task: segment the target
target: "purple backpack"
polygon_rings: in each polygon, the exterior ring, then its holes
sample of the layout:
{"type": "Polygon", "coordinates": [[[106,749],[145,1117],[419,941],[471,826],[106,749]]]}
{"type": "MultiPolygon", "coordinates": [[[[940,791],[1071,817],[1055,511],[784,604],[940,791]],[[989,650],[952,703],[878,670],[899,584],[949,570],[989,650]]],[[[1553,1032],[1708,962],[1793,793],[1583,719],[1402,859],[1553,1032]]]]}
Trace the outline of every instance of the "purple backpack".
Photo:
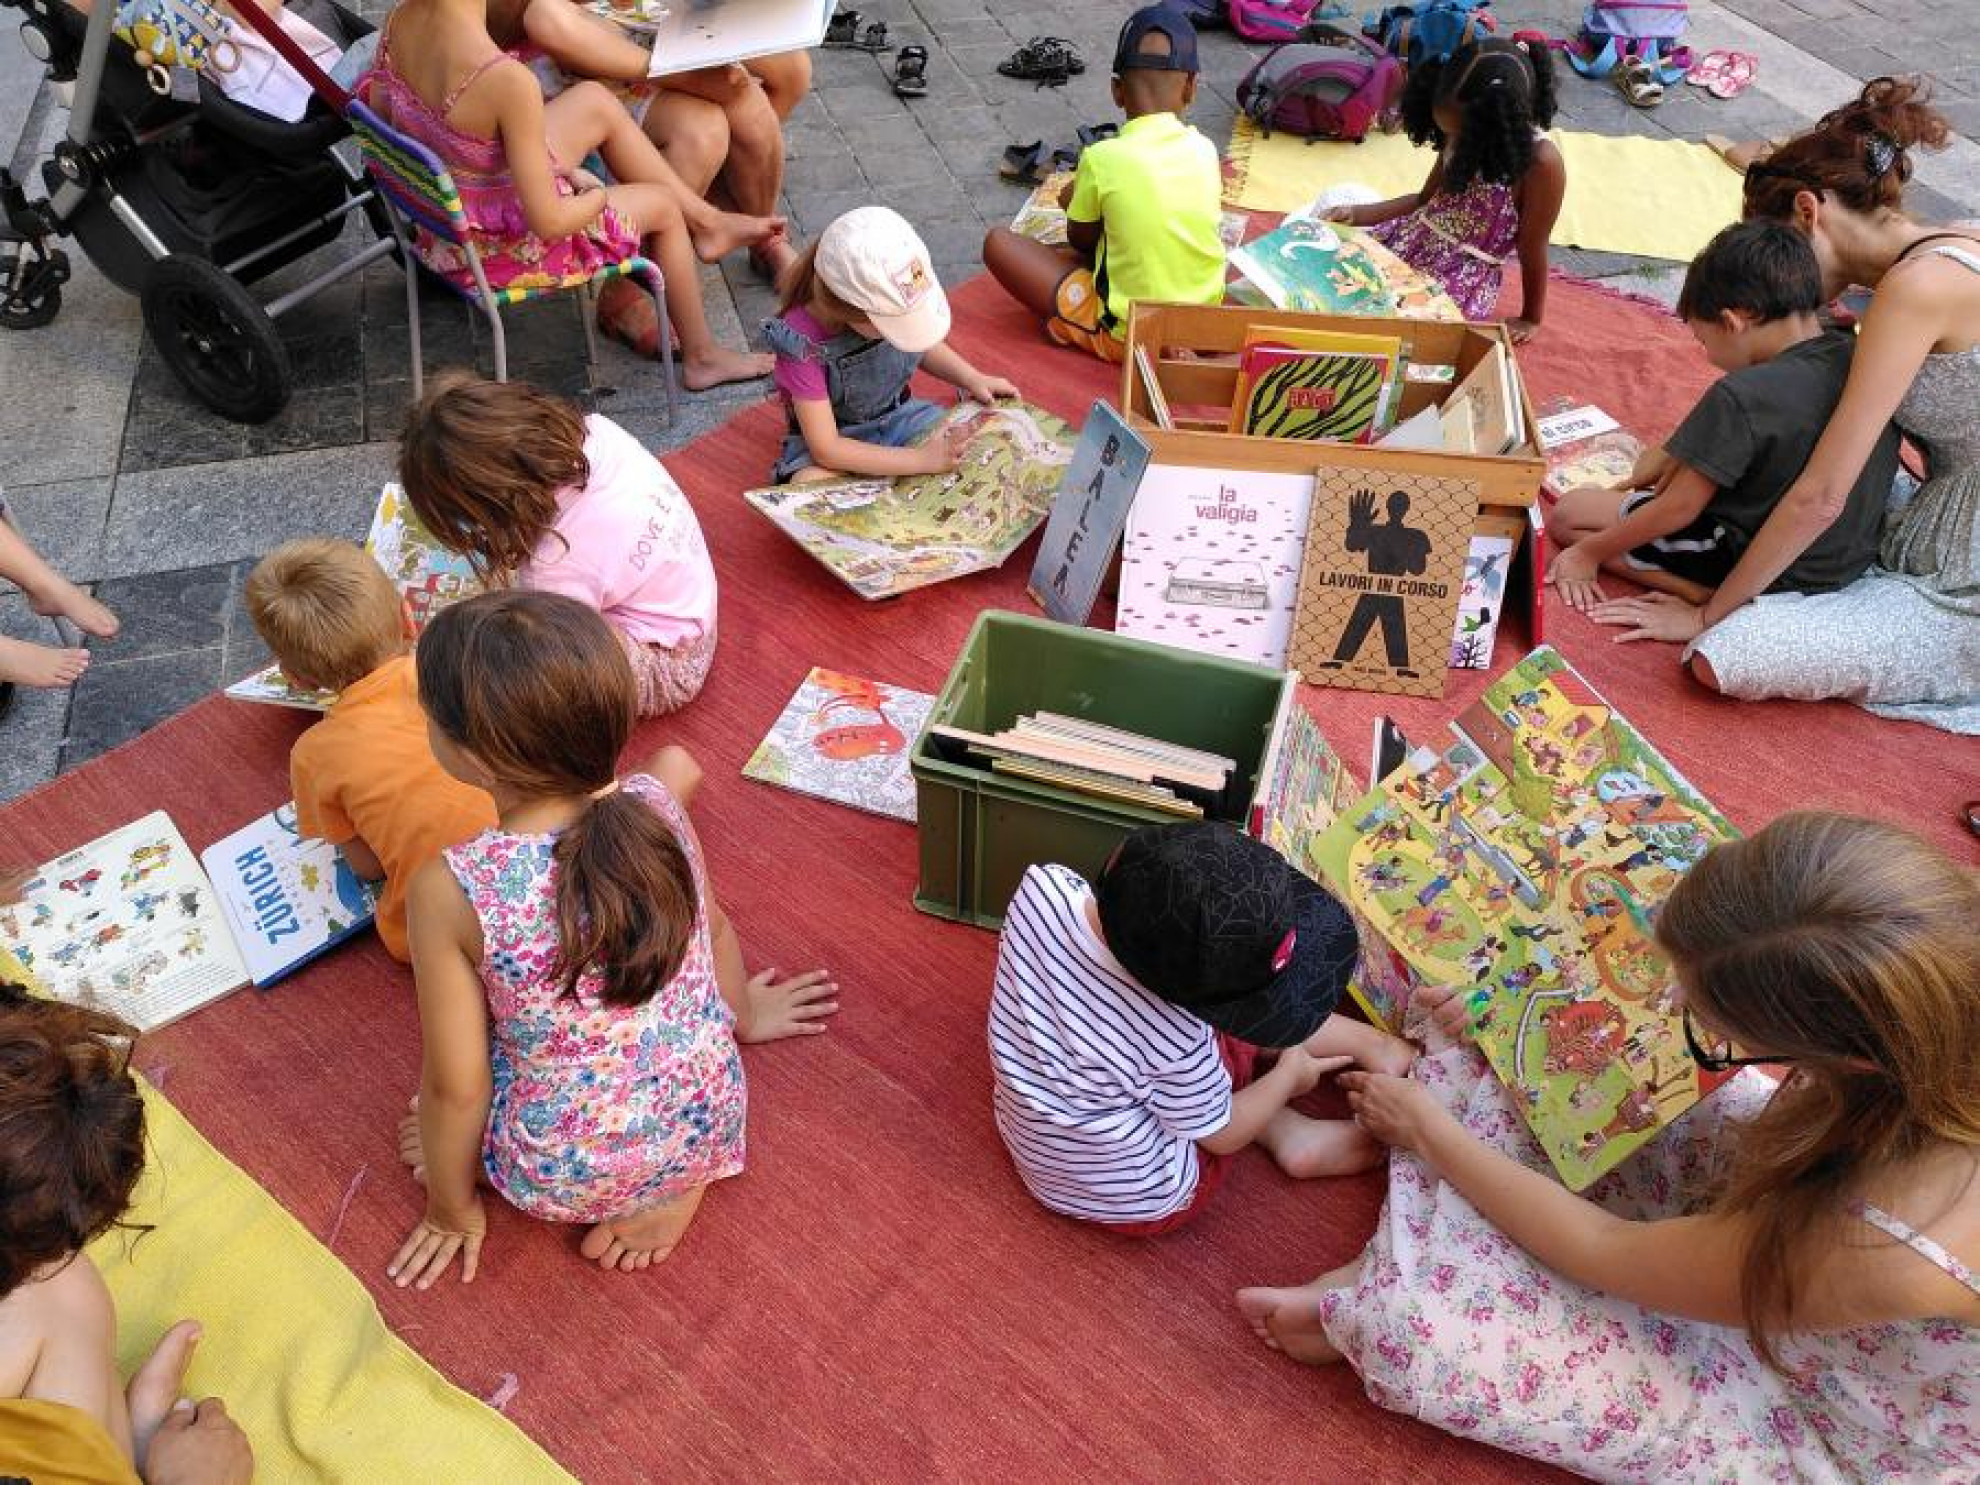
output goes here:
{"type": "Polygon", "coordinates": [[[1361,142],[1381,114],[1399,99],[1405,74],[1400,61],[1359,38],[1342,37],[1355,44],[1350,47],[1301,42],[1275,47],[1247,73],[1237,88],[1237,107],[1268,135],[1276,130],[1307,138],[1361,142]]]}
{"type": "Polygon", "coordinates": [[[1641,58],[1656,70],[1659,80],[1669,85],[1681,80],[1691,63],[1690,49],[1681,43],[1689,21],[1687,0],[1590,0],[1586,7],[1579,36],[1568,51],[1569,60],[1579,73],[1590,78],[1605,78],[1627,58],[1641,58]]]}
{"type": "Polygon", "coordinates": [[[1289,42],[1297,37],[1316,9],[1321,8],[1322,0],[1229,0],[1228,9],[1230,25],[1243,38],[1254,41],[1289,42]]]}

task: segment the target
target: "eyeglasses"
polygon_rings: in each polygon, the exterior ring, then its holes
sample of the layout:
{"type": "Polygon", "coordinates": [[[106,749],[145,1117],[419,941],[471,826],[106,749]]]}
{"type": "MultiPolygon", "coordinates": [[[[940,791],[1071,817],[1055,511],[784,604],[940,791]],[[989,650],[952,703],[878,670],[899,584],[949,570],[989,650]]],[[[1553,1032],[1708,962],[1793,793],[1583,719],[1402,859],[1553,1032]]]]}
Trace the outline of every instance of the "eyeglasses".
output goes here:
{"type": "Polygon", "coordinates": [[[1733,1055],[1733,1045],[1729,1038],[1714,1036],[1709,1044],[1702,1042],[1690,1012],[1687,1007],[1681,1014],[1686,1044],[1690,1055],[1700,1068],[1708,1072],[1720,1072],[1742,1067],[1778,1063],[1787,1060],[1779,1056],[1761,1057],[1733,1055]]]}

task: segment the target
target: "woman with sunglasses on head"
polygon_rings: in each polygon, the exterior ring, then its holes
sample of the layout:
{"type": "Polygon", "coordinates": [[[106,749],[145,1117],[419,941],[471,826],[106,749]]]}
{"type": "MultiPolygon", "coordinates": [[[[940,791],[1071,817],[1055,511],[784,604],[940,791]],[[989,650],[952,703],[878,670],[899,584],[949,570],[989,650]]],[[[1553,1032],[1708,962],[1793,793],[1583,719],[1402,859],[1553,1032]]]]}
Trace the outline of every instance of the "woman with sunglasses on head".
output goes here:
{"type": "Polygon", "coordinates": [[[1704,684],[1736,698],[1843,699],[1961,733],[1980,734],[1980,401],[1980,230],[1923,226],[1901,211],[1914,150],[1944,148],[1952,126],[1925,102],[1919,82],[1886,77],[1867,83],[1860,96],[1748,168],[1744,188],[1745,216],[1790,222],[1811,238],[1831,297],[1857,284],[1874,289],[1845,392],[1807,464],[1710,601],[1700,606],[1656,594],[1599,605],[1593,617],[1628,630],[1620,638],[1683,642],[1692,672],[1704,684]],[[1766,590],[1835,519],[1866,460],[1892,419],[1926,453],[1929,480],[1887,523],[1879,565],[1847,588],[1826,595],[1766,594],[1766,590]]]}
{"type": "Polygon", "coordinates": [[[1980,1470],[1980,878],[1894,826],[1837,815],[1801,812],[1710,853],[1683,879],[1657,917],[1656,938],[1672,964],[1694,1058],[1708,1070],[1778,1063],[1783,1077],[1745,1069],[1580,1197],[1558,1185],[1509,1094],[1474,1048],[1448,1037],[1465,1023],[1462,992],[1430,1005],[1429,1050],[1409,1079],[1355,1071],[1340,1075],[1362,1127],[1392,1146],[1390,1194],[1373,1240],[1357,1260],[1301,1288],[1241,1290],[1238,1305],[1267,1343],[1304,1362],[1350,1361],[1376,1402],[1498,1446],[1606,1480],[1975,1480],[1980,1470]]]}

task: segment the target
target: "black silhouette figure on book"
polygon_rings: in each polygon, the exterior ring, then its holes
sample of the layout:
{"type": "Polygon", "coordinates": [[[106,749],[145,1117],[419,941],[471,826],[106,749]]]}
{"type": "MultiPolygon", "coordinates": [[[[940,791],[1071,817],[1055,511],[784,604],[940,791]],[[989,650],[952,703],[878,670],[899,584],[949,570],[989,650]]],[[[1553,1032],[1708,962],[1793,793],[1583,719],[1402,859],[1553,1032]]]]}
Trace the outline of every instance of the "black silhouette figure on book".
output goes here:
{"type": "MultiPolygon", "coordinates": [[[[1403,490],[1393,490],[1387,498],[1387,520],[1378,524],[1375,519],[1375,497],[1372,491],[1360,490],[1351,495],[1344,544],[1346,551],[1362,553],[1371,578],[1421,576],[1427,568],[1431,545],[1427,532],[1404,523],[1411,501],[1403,490]]],[[[1341,669],[1355,658],[1373,628],[1380,626],[1388,668],[1403,677],[1413,678],[1418,674],[1411,666],[1404,599],[1395,593],[1364,593],[1357,601],[1331,660],[1321,662],[1321,669],[1341,669]]]]}

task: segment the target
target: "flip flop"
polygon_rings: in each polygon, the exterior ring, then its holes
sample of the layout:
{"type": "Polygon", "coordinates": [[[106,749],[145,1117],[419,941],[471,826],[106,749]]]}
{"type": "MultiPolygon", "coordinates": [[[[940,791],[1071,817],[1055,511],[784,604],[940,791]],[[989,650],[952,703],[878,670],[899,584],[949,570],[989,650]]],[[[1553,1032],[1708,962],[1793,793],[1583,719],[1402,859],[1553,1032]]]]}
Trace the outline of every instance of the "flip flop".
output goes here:
{"type": "Polygon", "coordinates": [[[924,97],[928,91],[926,72],[929,56],[927,48],[916,44],[902,46],[897,55],[893,89],[896,95],[905,99],[924,97]]]}
{"type": "Polygon", "coordinates": [[[1758,59],[1749,53],[1733,52],[1723,74],[1708,84],[1707,90],[1713,97],[1728,101],[1737,96],[1751,84],[1757,75],[1758,59]]]}
{"type": "Polygon", "coordinates": [[[1618,65],[1613,75],[1616,86],[1630,104],[1638,108],[1647,110],[1655,107],[1663,101],[1665,90],[1649,63],[1640,58],[1632,57],[1618,65]]]}
{"type": "Polygon", "coordinates": [[[1724,49],[1714,49],[1698,59],[1686,73],[1684,80],[1691,85],[1706,88],[1724,76],[1734,53],[1724,49]]]}

